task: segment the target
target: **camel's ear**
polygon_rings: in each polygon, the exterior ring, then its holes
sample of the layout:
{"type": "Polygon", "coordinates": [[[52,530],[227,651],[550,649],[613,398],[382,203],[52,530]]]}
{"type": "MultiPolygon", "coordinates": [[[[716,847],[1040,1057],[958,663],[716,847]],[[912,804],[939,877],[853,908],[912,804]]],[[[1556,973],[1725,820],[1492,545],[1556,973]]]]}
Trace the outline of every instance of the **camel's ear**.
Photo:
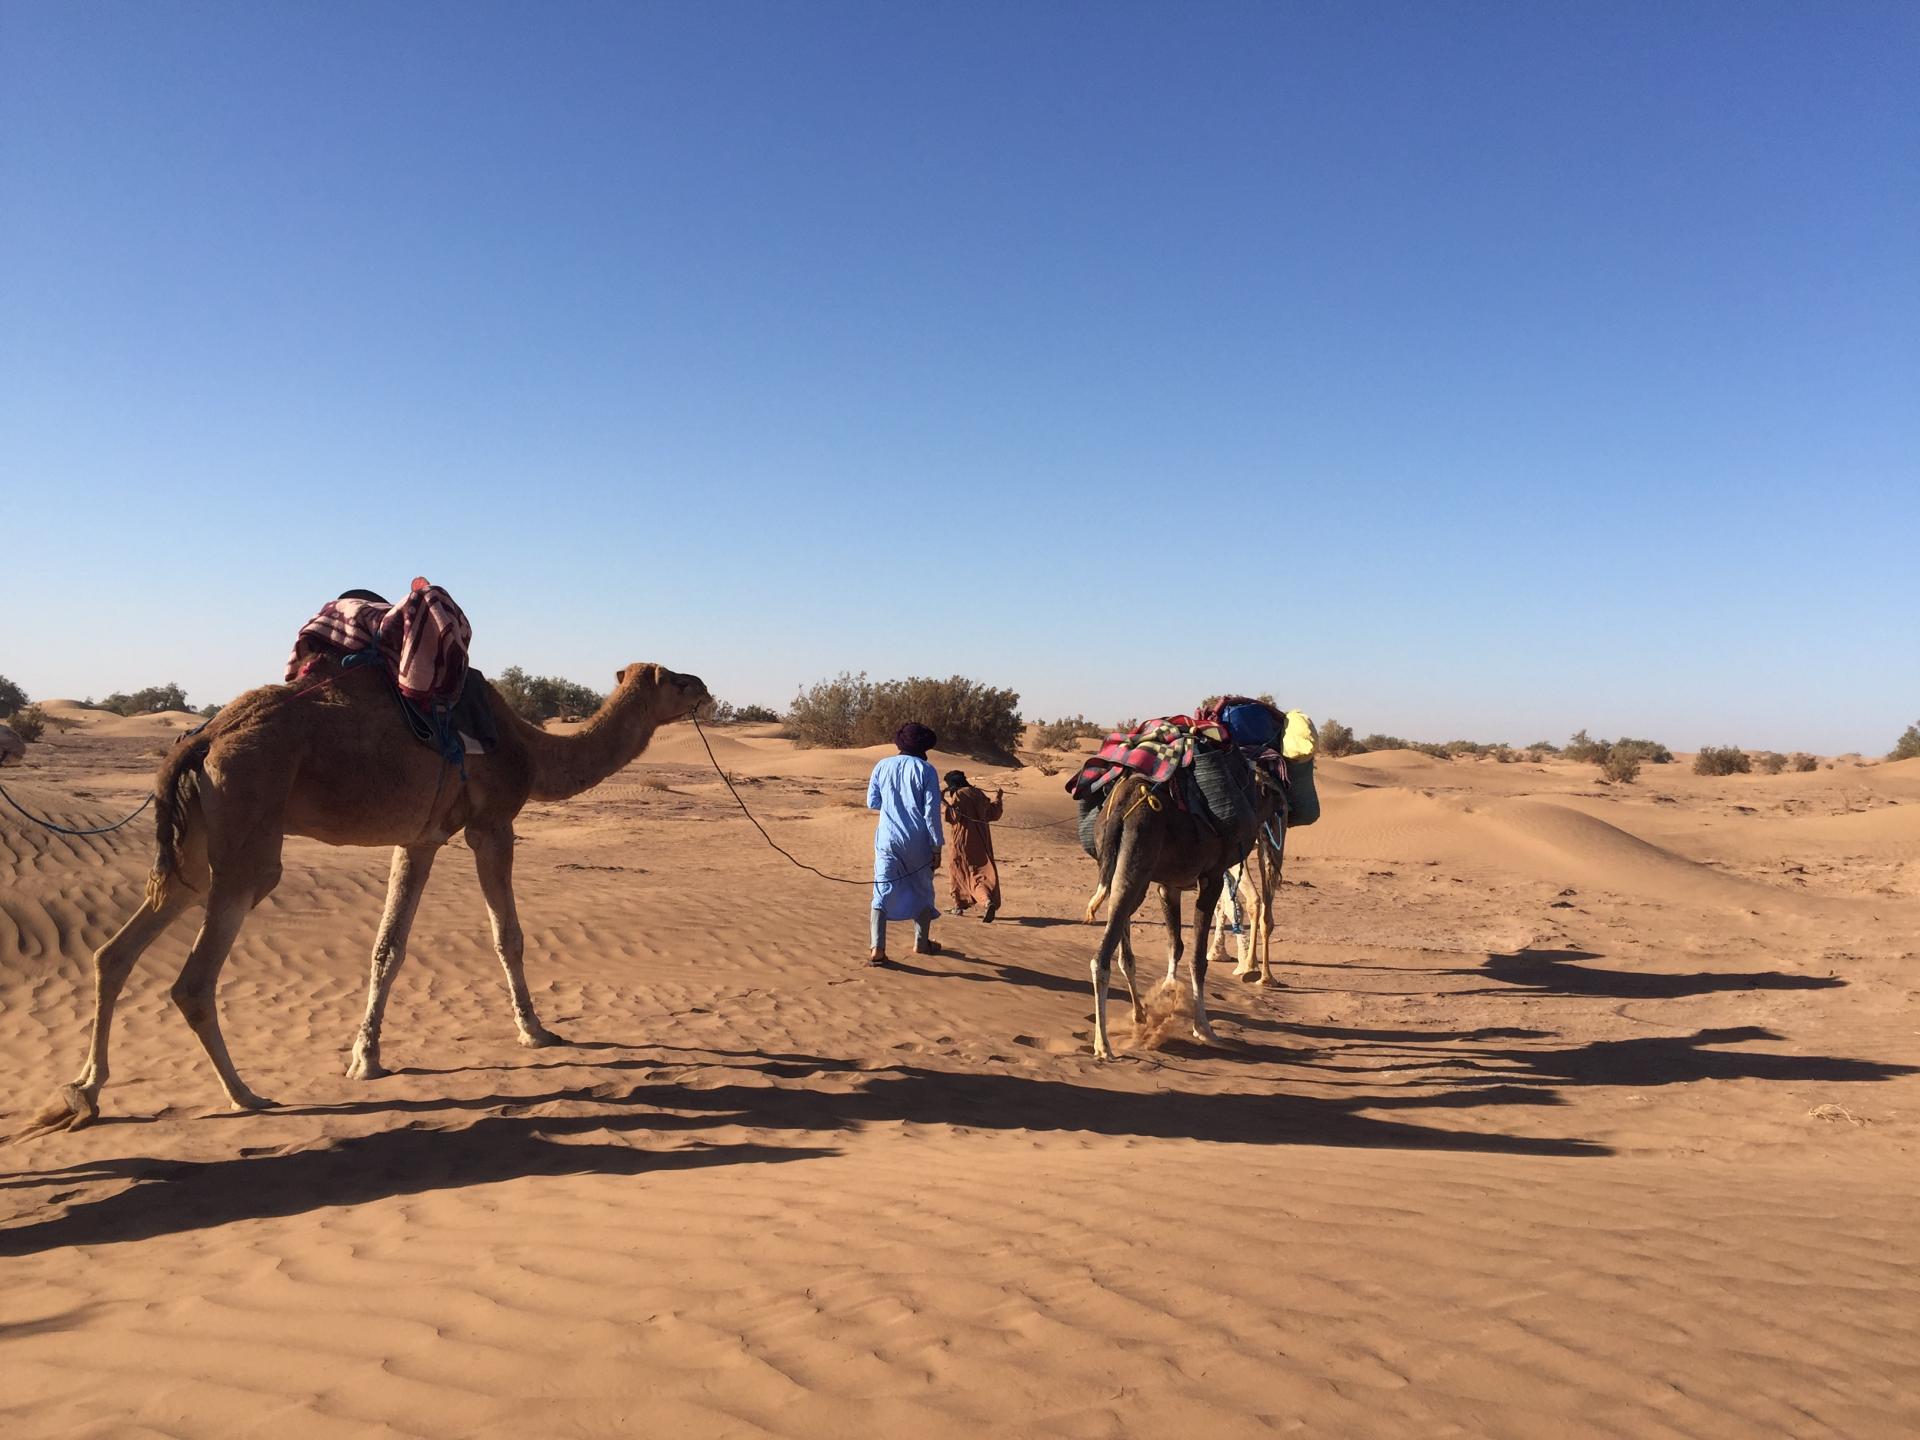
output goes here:
{"type": "Polygon", "coordinates": [[[627,667],[623,667],[615,671],[615,682],[616,688],[623,684],[627,671],[627,667]]]}

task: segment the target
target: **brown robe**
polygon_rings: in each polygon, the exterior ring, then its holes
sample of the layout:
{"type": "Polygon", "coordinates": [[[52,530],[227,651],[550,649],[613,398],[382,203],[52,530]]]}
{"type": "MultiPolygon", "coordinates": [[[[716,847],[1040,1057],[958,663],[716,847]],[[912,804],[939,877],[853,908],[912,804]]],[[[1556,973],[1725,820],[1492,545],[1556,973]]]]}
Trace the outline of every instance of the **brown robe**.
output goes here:
{"type": "Polygon", "coordinates": [[[1003,804],[972,785],[948,793],[943,806],[943,820],[949,828],[948,841],[949,873],[955,907],[961,911],[976,902],[999,905],[1000,887],[988,822],[1001,819],[1003,804]]]}

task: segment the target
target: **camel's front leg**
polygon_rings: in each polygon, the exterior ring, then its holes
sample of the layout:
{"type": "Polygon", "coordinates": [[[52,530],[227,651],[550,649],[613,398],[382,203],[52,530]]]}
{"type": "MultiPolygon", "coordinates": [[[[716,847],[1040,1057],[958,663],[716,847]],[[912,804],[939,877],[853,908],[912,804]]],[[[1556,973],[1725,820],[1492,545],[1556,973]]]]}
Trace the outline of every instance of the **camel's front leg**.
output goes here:
{"type": "Polygon", "coordinates": [[[371,1080],[388,1074],[379,1057],[382,1019],[394,980],[405,959],[410,930],[439,848],[438,842],[394,849],[386,905],[372,954],[366,1012],[353,1043],[345,1074],[352,1079],[371,1080]]]}
{"type": "Polygon", "coordinates": [[[522,1045],[541,1047],[561,1043],[561,1038],[546,1030],[535,1013],[525,979],[523,961],[524,942],[512,889],[513,835],[509,826],[496,830],[467,832],[468,843],[474,852],[478,877],[490,914],[497,953],[506,972],[515,1021],[522,1045]]]}

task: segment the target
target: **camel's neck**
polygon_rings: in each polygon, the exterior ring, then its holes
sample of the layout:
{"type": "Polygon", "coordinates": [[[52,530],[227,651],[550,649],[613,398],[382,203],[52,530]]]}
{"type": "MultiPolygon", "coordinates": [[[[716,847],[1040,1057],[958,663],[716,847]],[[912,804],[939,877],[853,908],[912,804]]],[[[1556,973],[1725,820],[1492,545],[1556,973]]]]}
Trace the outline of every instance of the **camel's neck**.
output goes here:
{"type": "Polygon", "coordinates": [[[512,715],[513,728],[531,760],[530,797],[544,802],[569,798],[597,785],[627,765],[645,750],[658,726],[649,697],[639,691],[621,689],[574,734],[555,736],[512,715]]]}

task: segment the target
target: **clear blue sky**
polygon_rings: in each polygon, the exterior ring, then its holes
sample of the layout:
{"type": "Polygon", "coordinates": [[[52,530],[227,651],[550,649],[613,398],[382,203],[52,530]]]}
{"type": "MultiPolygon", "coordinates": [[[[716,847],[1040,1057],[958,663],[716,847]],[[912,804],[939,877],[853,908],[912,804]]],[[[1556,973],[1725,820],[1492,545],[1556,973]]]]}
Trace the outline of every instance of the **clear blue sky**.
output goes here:
{"type": "Polygon", "coordinates": [[[22,4],[0,9],[0,671],[43,697],[181,681],[198,703],[276,678],[297,625],[338,590],[432,577],[466,606],[483,670],[515,663],[600,684],[633,658],[699,671],[723,697],[775,703],[831,672],[967,674],[1021,691],[1027,715],[1163,713],[1220,689],[1262,690],[1364,729],[1525,741],[1582,727],[1668,741],[1882,751],[1920,711],[1915,613],[1920,486],[1920,5],[1896,4],[22,4]]]}

